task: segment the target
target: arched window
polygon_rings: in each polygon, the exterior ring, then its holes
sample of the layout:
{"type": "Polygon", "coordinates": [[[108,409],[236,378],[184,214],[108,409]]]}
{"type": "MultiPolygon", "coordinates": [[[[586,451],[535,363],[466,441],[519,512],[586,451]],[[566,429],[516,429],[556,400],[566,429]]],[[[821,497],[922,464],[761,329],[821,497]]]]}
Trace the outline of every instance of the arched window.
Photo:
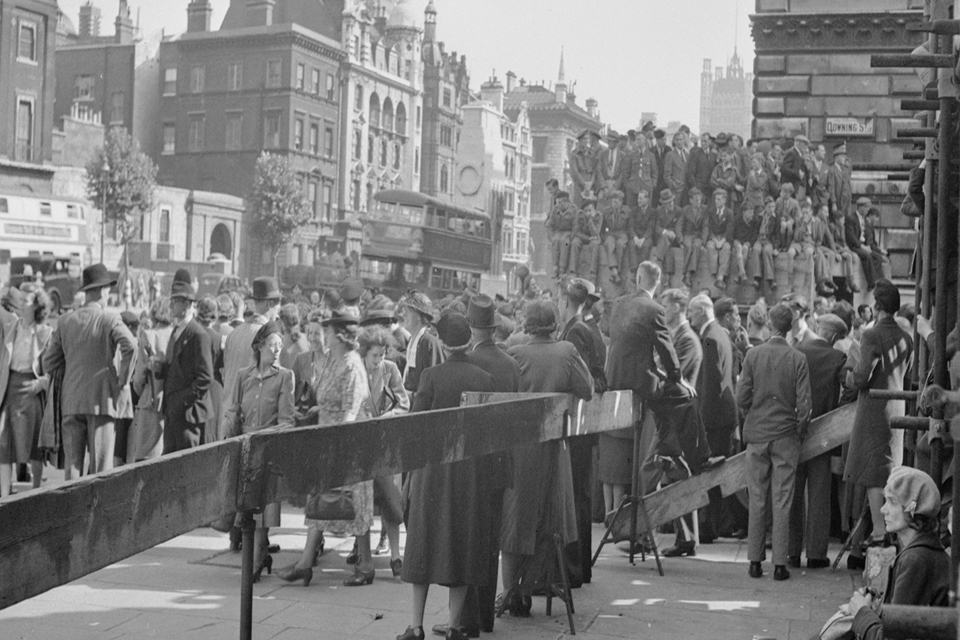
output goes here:
{"type": "Polygon", "coordinates": [[[383,105],[382,122],[382,129],[389,131],[393,131],[394,125],[394,111],[393,104],[390,98],[388,96],[384,101],[383,105]]]}
{"type": "Polygon", "coordinates": [[[446,165],[442,165],[440,169],[440,173],[439,180],[440,186],[439,190],[444,193],[448,193],[449,181],[449,175],[448,170],[446,165]]]}
{"type": "Polygon", "coordinates": [[[380,100],[377,93],[373,92],[370,97],[369,106],[369,114],[370,126],[376,128],[380,128],[381,118],[380,100]]]}
{"type": "Polygon", "coordinates": [[[386,139],[382,139],[380,147],[380,166],[386,167],[388,162],[388,143],[386,139]]]}
{"type": "Polygon", "coordinates": [[[396,123],[395,132],[401,135],[406,135],[407,127],[407,117],[404,103],[399,102],[396,109],[396,123]]]}

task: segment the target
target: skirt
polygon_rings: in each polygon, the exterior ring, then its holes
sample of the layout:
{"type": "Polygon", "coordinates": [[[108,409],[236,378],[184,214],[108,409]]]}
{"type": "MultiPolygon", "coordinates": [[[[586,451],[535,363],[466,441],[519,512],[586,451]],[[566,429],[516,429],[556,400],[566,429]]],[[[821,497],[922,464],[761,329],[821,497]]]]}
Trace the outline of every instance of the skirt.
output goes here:
{"type": "Polygon", "coordinates": [[[0,464],[28,463],[32,460],[40,460],[39,439],[43,415],[43,405],[42,394],[32,393],[32,387],[37,378],[33,373],[21,373],[11,370],[3,409],[0,413],[0,464]]]}
{"type": "Polygon", "coordinates": [[[374,510],[373,481],[365,481],[348,487],[352,492],[352,500],[356,517],[350,521],[329,521],[305,519],[306,526],[336,536],[359,536],[368,533],[373,524],[374,510]]]}

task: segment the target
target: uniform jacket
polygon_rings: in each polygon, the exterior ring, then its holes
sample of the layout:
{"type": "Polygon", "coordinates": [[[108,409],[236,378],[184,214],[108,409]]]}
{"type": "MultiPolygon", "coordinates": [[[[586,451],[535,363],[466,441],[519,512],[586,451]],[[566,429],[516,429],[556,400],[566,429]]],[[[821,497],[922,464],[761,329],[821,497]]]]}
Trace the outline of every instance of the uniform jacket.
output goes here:
{"type": "Polygon", "coordinates": [[[215,411],[210,402],[209,391],[213,378],[213,350],[209,333],[194,319],[186,325],[167,350],[167,363],[162,375],[164,396],[163,401],[163,411],[166,417],[168,428],[177,422],[195,424],[205,423],[215,411]]]}
{"type": "Polygon", "coordinates": [[[545,223],[548,230],[552,233],[571,232],[573,231],[578,211],[577,207],[571,203],[555,206],[551,211],[545,223]]]}
{"type": "Polygon", "coordinates": [[[593,395],[593,381],[586,364],[573,345],[568,342],[558,342],[550,338],[533,336],[528,344],[512,347],[507,353],[518,362],[520,369],[520,392],[543,392],[570,393],[582,399],[590,400],[593,395]]]}
{"type": "Polygon", "coordinates": [[[737,391],[737,402],[744,418],[743,439],[745,443],[764,443],[795,435],[803,437],[809,424],[812,406],[809,371],[805,357],[779,336],[774,336],[766,343],[749,349],[745,357],[737,391]]]}
{"type": "Polygon", "coordinates": [[[43,358],[43,370],[48,373],[64,368],[61,397],[62,415],[98,415],[124,418],[121,403],[124,388],[130,381],[137,342],[118,314],[104,310],[98,302],[89,302],[79,309],[61,318],[43,358]],[[115,367],[114,360],[119,349],[119,365],[115,367]]]}
{"type": "Polygon", "coordinates": [[[590,189],[598,192],[603,178],[601,162],[601,153],[600,149],[592,147],[583,148],[577,145],[570,151],[569,160],[571,176],[579,191],[590,189]]]}
{"type": "Polygon", "coordinates": [[[603,234],[620,233],[629,234],[631,219],[630,210],[626,207],[621,207],[617,210],[609,209],[603,213],[603,234]]]}
{"type": "Polygon", "coordinates": [[[847,369],[846,368],[847,359],[845,354],[829,345],[825,340],[818,338],[812,341],[798,345],[796,349],[806,357],[810,378],[812,409],[811,419],[819,417],[836,409],[839,405],[847,369]]]}
{"type": "Polygon", "coordinates": [[[580,210],[576,214],[573,231],[573,236],[579,239],[583,242],[588,242],[594,239],[598,239],[600,235],[600,227],[601,219],[598,214],[590,215],[584,210],[580,210]]]}
{"type": "Polygon", "coordinates": [[[645,190],[652,195],[658,183],[659,177],[659,171],[655,157],[650,150],[640,151],[636,149],[628,154],[624,167],[625,177],[624,187],[635,193],[645,190]]]}
{"type": "Polygon", "coordinates": [[[805,160],[795,146],[786,152],[781,163],[781,184],[790,183],[795,187],[795,194],[799,194],[799,189],[806,186],[805,182],[806,178],[801,178],[800,171],[806,171],[805,160]]]}
{"type": "MultiPolygon", "coordinates": [[[[14,344],[20,326],[20,322],[16,321],[9,324],[0,324],[0,407],[3,406],[6,391],[9,381],[10,368],[14,344]]],[[[43,353],[50,343],[53,331],[50,326],[43,324],[37,324],[32,347],[34,356],[31,369],[38,378],[42,377],[44,372],[42,363],[43,353]]]]}
{"type": "Polygon", "coordinates": [[[644,291],[635,294],[624,296],[615,301],[610,321],[610,342],[607,359],[606,374],[609,388],[613,390],[633,390],[646,400],[654,397],[661,388],[664,376],[669,382],[679,382],[681,377],[679,365],[669,331],[665,323],[664,309],[644,291]],[[654,357],[656,352],[666,373],[659,373],[654,357]]]}
{"type": "Polygon", "coordinates": [[[704,228],[706,222],[707,208],[702,203],[699,207],[689,204],[682,209],[681,215],[678,219],[676,227],[676,233],[679,239],[686,236],[702,237],[704,228]]]}
{"type": "Polygon", "coordinates": [[[738,424],[737,404],[734,382],[734,357],[733,348],[727,331],[714,319],[701,330],[701,340],[703,359],[696,385],[701,418],[707,431],[732,431],[738,424]]]}
{"type": "Polygon", "coordinates": [[[827,197],[831,210],[831,214],[835,210],[841,211],[845,215],[850,214],[852,199],[852,188],[849,173],[836,162],[829,167],[827,178],[827,197]]]}
{"type": "Polygon", "coordinates": [[[710,183],[713,171],[717,163],[717,155],[715,151],[706,151],[702,148],[696,145],[690,152],[686,168],[686,183],[688,190],[695,187],[701,190],[705,197],[711,192],[710,183]]]}

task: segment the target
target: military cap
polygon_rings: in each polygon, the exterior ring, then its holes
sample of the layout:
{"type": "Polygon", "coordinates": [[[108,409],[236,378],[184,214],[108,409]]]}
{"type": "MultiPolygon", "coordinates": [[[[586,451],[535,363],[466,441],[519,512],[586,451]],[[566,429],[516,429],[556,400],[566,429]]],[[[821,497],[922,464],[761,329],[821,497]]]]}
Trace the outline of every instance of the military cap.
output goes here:
{"type": "Polygon", "coordinates": [[[647,121],[643,126],[641,130],[641,132],[646,133],[655,130],[656,127],[652,121],[647,121]]]}
{"type": "Polygon", "coordinates": [[[654,137],[657,139],[662,139],[666,137],[666,133],[664,130],[660,129],[656,129],[654,132],[654,137]]]}

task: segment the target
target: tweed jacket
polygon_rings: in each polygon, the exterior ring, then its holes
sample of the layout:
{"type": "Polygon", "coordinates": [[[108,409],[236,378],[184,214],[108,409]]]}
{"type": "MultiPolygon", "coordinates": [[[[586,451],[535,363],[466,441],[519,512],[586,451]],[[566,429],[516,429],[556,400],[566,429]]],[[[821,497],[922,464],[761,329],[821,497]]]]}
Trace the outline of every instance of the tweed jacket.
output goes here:
{"type": "Polygon", "coordinates": [[[606,375],[609,388],[613,390],[633,390],[643,399],[653,399],[660,390],[664,381],[679,382],[681,378],[679,363],[665,320],[664,309],[645,290],[633,295],[623,296],[615,301],[610,321],[610,342],[606,366],[606,375]],[[659,356],[664,373],[658,371],[655,354],[659,356]]]}
{"type": "Polygon", "coordinates": [[[789,345],[784,338],[775,335],[768,342],[752,348],[747,351],[737,389],[737,401],[743,417],[743,441],[747,443],[764,443],[795,435],[803,438],[809,424],[812,410],[811,392],[808,366],[805,356],[789,345]]]}

